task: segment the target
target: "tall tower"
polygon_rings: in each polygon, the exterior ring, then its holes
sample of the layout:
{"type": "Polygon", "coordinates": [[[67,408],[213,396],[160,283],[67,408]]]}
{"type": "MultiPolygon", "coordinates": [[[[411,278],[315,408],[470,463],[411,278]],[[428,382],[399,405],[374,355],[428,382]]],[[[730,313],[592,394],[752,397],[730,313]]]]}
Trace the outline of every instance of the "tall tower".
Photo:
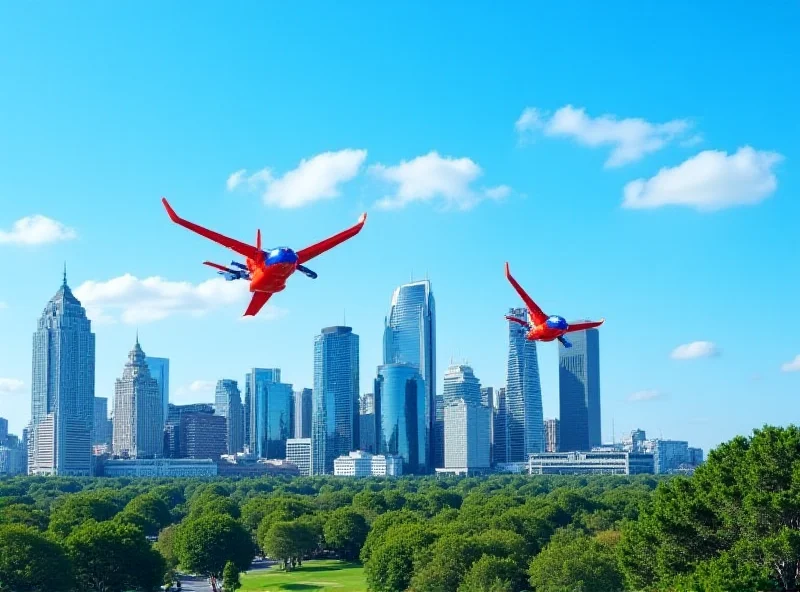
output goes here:
{"type": "Polygon", "coordinates": [[[443,402],[445,407],[459,399],[463,399],[466,404],[471,405],[482,405],[482,396],[480,382],[474,375],[473,369],[470,366],[462,364],[456,364],[448,367],[444,375],[443,402]]]}
{"type": "Polygon", "coordinates": [[[290,424],[292,413],[292,385],[282,383],[280,369],[276,368],[268,369],[254,368],[246,375],[245,390],[245,416],[250,428],[246,426],[249,451],[260,458],[285,459],[286,443],[290,436],[290,424]]]}
{"type": "Polygon", "coordinates": [[[136,343],[130,352],[121,378],[116,379],[115,390],[113,430],[113,451],[115,456],[135,458],[154,458],[163,456],[163,444],[164,422],[161,392],[157,381],[151,375],[137,337],[136,343]]]}
{"type": "Polygon", "coordinates": [[[162,399],[163,411],[163,416],[166,422],[169,410],[169,376],[170,366],[169,359],[156,357],[147,356],[146,360],[151,376],[157,381],[162,399]]]}
{"type": "Polygon", "coordinates": [[[571,333],[566,336],[573,346],[568,349],[559,343],[559,363],[560,443],[561,451],[588,451],[594,446],[601,446],[600,388],[599,383],[599,332],[596,328],[571,333]]]}
{"type": "Polygon", "coordinates": [[[493,405],[492,453],[492,464],[508,462],[508,419],[505,388],[499,388],[494,392],[493,405]]]}
{"type": "MultiPolygon", "coordinates": [[[[539,453],[544,451],[543,416],[542,395],[541,390],[536,346],[535,342],[527,340],[525,336],[525,329],[519,324],[509,321],[509,348],[506,402],[507,414],[508,454],[507,462],[527,462],[529,453],[539,453]]],[[[511,308],[508,316],[515,316],[527,322],[527,310],[523,308],[511,308]]]]}
{"type": "Polygon", "coordinates": [[[430,472],[428,462],[430,458],[430,442],[431,434],[428,420],[429,414],[426,384],[415,365],[404,363],[386,364],[378,367],[378,375],[375,381],[376,448],[379,454],[399,455],[403,458],[403,474],[420,474],[430,472]]]}
{"type": "Polygon", "coordinates": [[[312,389],[305,388],[300,391],[294,391],[294,439],[311,438],[312,409],[312,389]]]}
{"type": "Polygon", "coordinates": [[[399,286],[393,294],[389,313],[385,320],[383,364],[405,363],[415,365],[425,384],[427,423],[426,431],[434,437],[429,446],[429,456],[424,465],[430,469],[443,466],[443,409],[442,400],[436,396],[436,371],[435,367],[436,347],[435,302],[430,283],[428,279],[399,286]]]}
{"type": "Polygon", "coordinates": [[[314,338],[314,385],[312,399],[312,474],[333,474],[333,459],[357,449],[360,443],[359,426],[359,337],[353,333],[351,327],[337,326],[322,329],[321,333],[314,338]]]}
{"type": "Polygon", "coordinates": [[[244,410],[242,405],[241,396],[237,381],[229,379],[222,379],[217,382],[215,393],[215,404],[216,414],[226,418],[226,447],[228,454],[234,454],[241,451],[244,445],[244,410]]]}
{"type": "Polygon", "coordinates": [[[65,270],[62,285],[46,306],[38,322],[36,331],[33,336],[31,413],[29,459],[29,473],[36,475],[56,475],[87,476],[91,474],[91,436],[93,428],[95,368],[95,338],[84,309],[68,287],[65,270]]]}

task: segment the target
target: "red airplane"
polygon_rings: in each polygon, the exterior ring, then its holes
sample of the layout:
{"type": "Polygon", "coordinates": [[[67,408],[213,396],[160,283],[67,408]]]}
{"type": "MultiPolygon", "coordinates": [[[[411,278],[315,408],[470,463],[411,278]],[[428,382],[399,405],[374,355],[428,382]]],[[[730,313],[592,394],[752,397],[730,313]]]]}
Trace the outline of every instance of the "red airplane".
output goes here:
{"type": "Polygon", "coordinates": [[[253,296],[244,316],[255,316],[274,293],[284,290],[288,278],[297,270],[314,279],[318,277],[316,273],[307,268],[303,264],[358,234],[366,220],[366,213],[361,215],[356,225],[331,237],[296,252],[287,247],[279,247],[263,251],[261,247],[261,232],[257,231],[255,247],[225,236],[181,218],[175,212],[163,196],[162,202],[171,220],[175,223],[235,251],[246,258],[245,264],[231,261],[232,268],[207,261],[203,263],[214,268],[229,281],[244,279],[250,281],[250,290],[253,296]]]}
{"type": "Polygon", "coordinates": [[[564,338],[564,334],[596,327],[602,324],[606,320],[569,323],[561,316],[547,316],[523,289],[510,273],[509,265],[506,261],[505,267],[506,277],[524,302],[533,321],[533,325],[513,316],[505,316],[507,320],[520,324],[527,329],[526,339],[533,341],[540,341],[547,342],[557,339],[567,348],[571,347],[571,343],[564,338]]]}

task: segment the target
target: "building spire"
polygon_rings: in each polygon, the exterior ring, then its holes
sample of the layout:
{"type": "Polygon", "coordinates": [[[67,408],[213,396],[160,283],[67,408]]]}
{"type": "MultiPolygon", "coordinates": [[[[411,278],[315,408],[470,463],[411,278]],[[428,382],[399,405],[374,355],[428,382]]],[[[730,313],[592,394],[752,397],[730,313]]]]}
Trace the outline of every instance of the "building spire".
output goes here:
{"type": "Polygon", "coordinates": [[[66,263],[64,260],[63,273],[63,280],[62,285],[63,287],[67,287],[67,276],[66,267],[66,263]]]}
{"type": "Polygon", "coordinates": [[[139,339],[138,332],[138,328],[137,326],[136,333],[136,345],[139,346],[139,339]]]}

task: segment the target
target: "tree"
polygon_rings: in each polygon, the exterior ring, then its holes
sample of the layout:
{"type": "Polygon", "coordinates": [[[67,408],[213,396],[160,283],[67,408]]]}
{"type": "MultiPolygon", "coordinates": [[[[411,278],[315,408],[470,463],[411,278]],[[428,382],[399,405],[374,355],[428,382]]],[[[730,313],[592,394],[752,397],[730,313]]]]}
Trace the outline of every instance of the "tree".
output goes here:
{"type": "Polygon", "coordinates": [[[526,589],[525,574],[513,560],[489,555],[485,555],[474,563],[458,588],[458,592],[517,592],[526,589]]]}
{"type": "Polygon", "coordinates": [[[134,526],[115,521],[97,522],[92,520],[75,529],[64,542],[75,570],[76,579],[80,590],[99,592],[134,589],[151,590],[162,583],[166,566],[163,558],[153,549],[144,536],[141,530],[134,526]]]}
{"type": "Polygon", "coordinates": [[[192,499],[190,506],[189,518],[193,518],[205,513],[227,514],[236,519],[241,516],[241,512],[237,503],[230,498],[218,495],[214,493],[205,492],[192,499]]]}
{"type": "Polygon", "coordinates": [[[337,552],[342,558],[348,561],[356,560],[369,532],[369,528],[364,516],[348,508],[340,508],[331,514],[324,527],[324,534],[326,545],[337,552]]]}
{"type": "Polygon", "coordinates": [[[41,531],[46,530],[48,523],[48,518],[45,513],[29,505],[18,503],[12,503],[0,507],[0,524],[12,524],[29,526],[41,531]]]}
{"type": "Polygon", "coordinates": [[[239,576],[239,570],[233,562],[229,561],[228,560],[223,571],[223,586],[224,592],[233,592],[241,587],[239,576]]]}
{"type": "Polygon", "coordinates": [[[217,582],[222,576],[226,564],[231,561],[241,572],[249,568],[255,555],[253,544],[249,534],[242,524],[227,514],[204,513],[195,518],[189,518],[180,524],[175,534],[174,552],[183,568],[210,578],[215,592],[218,592],[217,582]]]}
{"type": "Polygon", "coordinates": [[[156,542],[154,545],[154,549],[161,554],[164,559],[168,569],[173,571],[178,565],[178,558],[175,552],[175,536],[178,526],[176,525],[171,525],[162,530],[159,534],[156,542]]]}
{"type": "Polygon", "coordinates": [[[475,561],[481,557],[482,553],[481,546],[474,537],[465,537],[461,535],[454,534],[441,537],[431,547],[431,559],[420,569],[413,576],[409,590],[413,592],[455,592],[464,576],[475,561]]]}
{"type": "Polygon", "coordinates": [[[615,592],[623,589],[622,576],[617,566],[613,548],[591,537],[572,531],[558,531],[541,553],[533,558],[529,566],[530,582],[536,592],[615,592]]]}
{"type": "Polygon", "coordinates": [[[31,527],[20,525],[0,525],[0,592],[67,592],[72,588],[71,566],[62,547],[31,527]]]}
{"type": "Polygon", "coordinates": [[[373,592],[394,592],[407,589],[414,572],[414,565],[427,556],[429,545],[434,541],[434,534],[428,530],[424,524],[415,524],[400,524],[390,527],[381,541],[372,550],[370,558],[365,567],[365,571],[369,588],[373,592]]]}
{"type": "Polygon", "coordinates": [[[164,501],[161,497],[150,494],[143,494],[132,499],[125,507],[121,513],[116,516],[116,518],[123,521],[140,527],[144,532],[146,536],[154,536],[158,534],[161,529],[169,524],[172,518],[169,509],[164,501]]]}
{"type": "Polygon", "coordinates": [[[94,491],[90,492],[83,492],[67,496],[51,512],[49,530],[61,537],[67,537],[73,529],[89,520],[94,520],[99,522],[112,519],[116,515],[120,508],[117,500],[109,494],[94,491]]]}
{"type": "Polygon", "coordinates": [[[258,542],[265,553],[271,558],[281,560],[284,570],[291,570],[294,565],[302,560],[302,556],[315,546],[316,534],[311,524],[299,520],[293,521],[281,521],[270,524],[266,518],[258,529],[258,542]]]}

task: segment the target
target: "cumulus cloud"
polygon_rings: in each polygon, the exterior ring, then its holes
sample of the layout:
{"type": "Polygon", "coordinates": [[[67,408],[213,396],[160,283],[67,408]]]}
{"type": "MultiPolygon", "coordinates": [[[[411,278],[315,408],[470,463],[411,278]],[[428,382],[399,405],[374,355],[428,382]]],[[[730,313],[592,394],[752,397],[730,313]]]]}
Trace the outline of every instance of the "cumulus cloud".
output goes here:
{"type": "Polygon", "coordinates": [[[0,394],[7,394],[18,393],[24,390],[24,383],[22,380],[7,378],[0,378],[0,394]]]}
{"type": "Polygon", "coordinates": [[[727,152],[710,150],[704,151],[672,168],[664,167],[651,179],[638,179],[627,184],[624,189],[623,207],[633,209],[655,208],[668,205],[678,205],[690,207],[700,211],[714,211],[733,206],[757,204],[771,195],[777,189],[777,180],[773,169],[783,160],[783,156],[774,152],[758,151],[746,145],[730,156],[727,152]]]}
{"type": "Polygon", "coordinates": [[[511,194],[511,188],[505,185],[478,189],[473,187],[473,182],[483,174],[481,167],[469,158],[442,157],[435,150],[426,154],[392,166],[378,164],[371,166],[369,170],[372,175],[385,182],[396,185],[396,191],[394,195],[383,197],[376,205],[382,209],[396,209],[404,207],[413,202],[429,202],[440,199],[446,209],[468,210],[484,199],[501,199],[511,194]]]}
{"type": "Polygon", "coordinates": [[[530,138],[532,134],[542,132],[545,136],[570,138],[581,144],[590,147],[611,147],[611,152],[605,163],[606,168],[618,167],[639,160],[648,154],[658,151],[671,142],[685,135],[691,127],[691,123],[683,119],[677,119],[662,123],[652,123],[640,118],[628,118],[620,119],[614,115],[607,114],[592,118],[584,108],[577,108],[571,105],[565,105],[549,116],[533,106],[526,108],[516,122],[515,127],[521,138],[530,138]]]}
{"type": "Polygon", "coordinates": [[[16,221],[10,231],[0,230],[0,244],[7,244],[32,246],[74,239],[77,235],[76,231],[53,219],[40,215],[33,215],[16,221]]]}
{"type": "MultiPolygon", "coordinates": [[[[119,320],[127,324],[141,324],[161,320],[174,315],[201,316],[221,307],[243,307],[251,296],[246,282],[228,282],[221,278],[210,279],[196,285],[189,282],[174,282],[157,276],[140,279],[128,273],[104,282],[87,281],[73,291],[87,311],[87,315],[94,321],[100,323],[113,323],[119,320]]],[[[258,315],[273,318],[282,314],[282,310],[268,304],[258,315]]],[[[237,314],[242,314],[244,310],[236,310],[237,314]]]]}
{"type": "Polygon", "coordinates": [[[634,402],[653,400],[663,397],[665,395],[661,392],[653,389],[649,389],[647,390],[643,390],[632,393],[628,398],[629,401],[634,402]]]}
{"type": "Polygon", "coordinates": [[[707,341],[695,341],[690,343],[680,345],[673,350],[671,354],[671,359],[683,360],[717,356],[719,353],[719,348],[713,342],[707,341]]]}
{"type": "Polygon", "coordinates": [[[792,361],[785,363],[781,366],[782,371],[787,372],[793,372],[800,371],[800,355],[797,355],[792,361]]]}
{"type": "Polygon", "coordinates": [[[265,168],[248,176],[246,169],[239,170],[230,175],[227,181],[227,188],[231,191],[243,186],[250,190],[262,192],[264,202],[268,205],[283,208],[295,208],[304,206],[316,201],[335,198],[341,194],[340,186],[356,177],[367,157],[367,150],[346,149],[338,151],[331,151],[319,154],[309,159],[303,159],[296,168],[277,177],[270,168],[265,168]]]}

